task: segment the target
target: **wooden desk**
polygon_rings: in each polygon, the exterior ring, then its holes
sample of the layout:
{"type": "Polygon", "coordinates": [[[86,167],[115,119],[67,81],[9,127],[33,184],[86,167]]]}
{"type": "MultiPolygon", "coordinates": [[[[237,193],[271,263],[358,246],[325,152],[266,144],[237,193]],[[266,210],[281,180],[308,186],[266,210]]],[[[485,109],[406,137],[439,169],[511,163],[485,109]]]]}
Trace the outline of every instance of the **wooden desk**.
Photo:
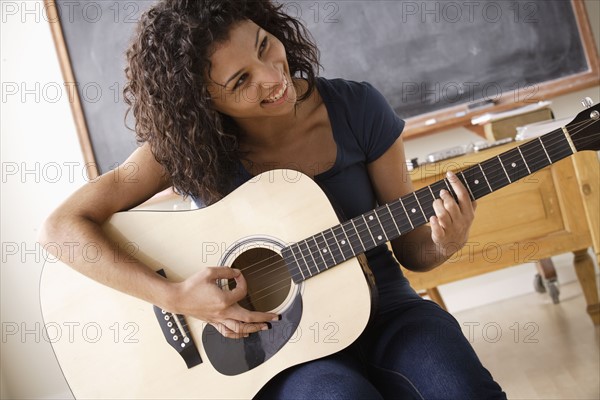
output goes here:
{"type": "MultiPolygon", "coordinates": [[[[429,272],[419,273],[403,270],[416,290],[433,289],[440,285],[523,263],[532,262],[566,252],[573,252],[575,269],[587,303],[587,311],[595,325],[600,325],[600,307],[593,262],[587,251],[590,246],[594,249],[596,259],[600,261],[600,166],[596,152],[585,151],[563,160],[479,200],[474,223],[467,244],[443,265],[429,272]]],[[[410,173],[416,189],[440,180],[447,170],[459,171],[516,146],[515,143],[433,164],[423,165],[410,173]]]]}

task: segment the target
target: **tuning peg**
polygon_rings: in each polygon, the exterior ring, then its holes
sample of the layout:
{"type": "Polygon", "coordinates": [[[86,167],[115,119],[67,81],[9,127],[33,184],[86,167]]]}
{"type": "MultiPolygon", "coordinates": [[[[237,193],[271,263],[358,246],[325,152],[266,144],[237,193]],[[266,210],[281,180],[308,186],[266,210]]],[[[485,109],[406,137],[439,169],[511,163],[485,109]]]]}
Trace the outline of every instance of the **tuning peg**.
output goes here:
{"type": "Polygon", "coordinates": [[[587,109],[593,106],[594,105],[593,100],[589,97],[585,97],[581,102],[582,106],[583,104],[584,109],[587,109]]]}

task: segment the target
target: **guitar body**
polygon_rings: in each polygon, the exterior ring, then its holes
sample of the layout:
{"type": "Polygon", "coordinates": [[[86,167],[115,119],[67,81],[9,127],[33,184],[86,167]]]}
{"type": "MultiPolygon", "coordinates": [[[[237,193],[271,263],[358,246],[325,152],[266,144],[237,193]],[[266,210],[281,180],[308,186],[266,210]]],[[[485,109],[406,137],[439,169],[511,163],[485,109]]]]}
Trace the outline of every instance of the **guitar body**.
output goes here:
{"type": "MultiPolygon", "coordinates": [[[[145,302],[100,285],[60,263],[46,263],[43,269],[40,292],[47,339],[51,342],[66,379],[77,398],[251,398],[271,378],[288,367],[337,352],[354,342],[364,329],[371,314],[371,281],[367,270],[356,256],[425,224],[434,214],[435,194],[444,188],[457,197],[446,178],[340,224],[326,196],[310,178],[292,170],[274,170],[257,176],[214,205],[202,210],[173,212],[133,211],[115,214],[103,227],[108,236],[121,246],[124,260],[129,253],[172,281],[181,281],[205,267],[223,265],[241,269],[248,283],[248,296],[239,303],[248,309],[277,312],[283,319],[272,323],[272,329],[251,334],[245,339],[226,339],[205,322],[165,312],[145,302]]],[[[600,149],[600,108],[598,104],[580,113],[571,123],[462,171],[457,176],[474,201],[579,151],[600,149]]],[[[82,246],[73,243],[64,245],[74,247],[92,262],[102,256],[91,242],[82,246]]],[[[218,285],[227,291],[232,283],[219,281],[218,285]]]]}
{"type": "MultiPolygon", "coordinates": [[[[226,339],[203,321],[181,316],[174,328],[182,328],[195,345],[199,357],[190,369],[176,348],[183,342],[169,343],[159,320],[168,314],[155,313],[152,305],[99,284],[59,262],[47,262],[43,270],[40,291],[42,310],[48,337],[75,398],[195,398],[251,398],[277,373],[291,366],[331,354],[349,346],[363,332],[371,313],[371,287],[357,258],[351,259],[332,269],[297,284],[292,281],[280,255],[280,248],[340,223],[326,196],[311,179],[294,171],[276,170],[257,176],[214,205],[201,210],[169,212],[153,211],[129,211],[115,214],[103,227],[110,238],[122,246],[123,259],[127,251],[155,270],[163,270],[169,280],[179,281],[208,266],[227,265],[242,269],[249,285],[249,306],[261,311],[274,311],[283,314],[283,321],[273,322],[273,329],[238,340],[226,339]]],[[[91,260],[102,257],[91,244],[83,249],[91,260]]]]}

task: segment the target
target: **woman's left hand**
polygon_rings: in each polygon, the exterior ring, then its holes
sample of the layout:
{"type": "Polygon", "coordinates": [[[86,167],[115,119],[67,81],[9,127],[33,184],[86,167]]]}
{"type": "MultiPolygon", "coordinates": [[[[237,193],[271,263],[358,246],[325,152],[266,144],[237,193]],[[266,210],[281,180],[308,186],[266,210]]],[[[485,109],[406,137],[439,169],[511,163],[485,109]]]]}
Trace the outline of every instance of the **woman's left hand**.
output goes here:
{"type": "Polygon", "coordinates": [[[432,216],[429,221],[431,226],[431,238],[439,252],[440,257],[448,258],[466,244],[470,228],[473,222],[476,206],[476,201],[472,201],[467,190],[454,173],[449,171],[446,176],[458,198],[458,203],[447,190],[441,190],[440,197],[433,202],[433,206],[436,216],[432,216]]]}

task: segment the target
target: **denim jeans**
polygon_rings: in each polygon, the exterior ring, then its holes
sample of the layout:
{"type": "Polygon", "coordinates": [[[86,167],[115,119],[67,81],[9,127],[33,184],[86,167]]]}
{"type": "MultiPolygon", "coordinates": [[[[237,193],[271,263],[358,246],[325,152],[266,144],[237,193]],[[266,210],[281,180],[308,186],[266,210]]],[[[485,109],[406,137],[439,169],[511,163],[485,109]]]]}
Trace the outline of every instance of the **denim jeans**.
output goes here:
{"type": "Polygon", "coordinates": [[[481,363],[470,344],[463,334],[456,319],[430,300],[412,299],[389,311],[378,315],[375,320],[352,346],[336,354],[289,368],[271,379],[257,395],[257,399],[459,399],[506,399],[506,395],[481,363]]]}

